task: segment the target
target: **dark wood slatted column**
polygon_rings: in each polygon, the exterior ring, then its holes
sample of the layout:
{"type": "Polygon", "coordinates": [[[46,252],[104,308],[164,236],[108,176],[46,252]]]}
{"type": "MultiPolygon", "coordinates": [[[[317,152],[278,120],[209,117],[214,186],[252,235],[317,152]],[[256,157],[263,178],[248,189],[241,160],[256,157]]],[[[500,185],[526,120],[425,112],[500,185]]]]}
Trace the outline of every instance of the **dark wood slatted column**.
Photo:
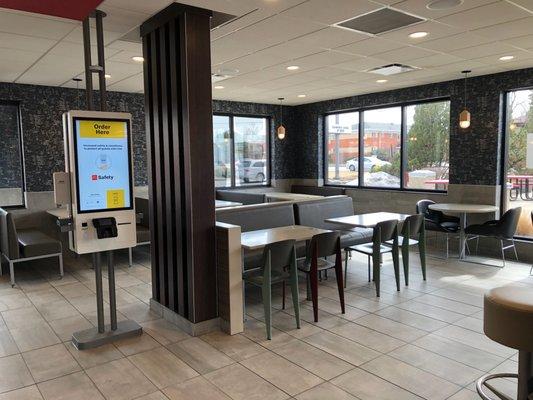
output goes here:
{"type": "Polygon", "coordinates": [[[145,63],[144,77],[149,176],[153,300],[194,323],[205,321],[216,317],[215,215],[210,50],[210,11],[174,3],[144,23],[141,27],[145,63]]]}

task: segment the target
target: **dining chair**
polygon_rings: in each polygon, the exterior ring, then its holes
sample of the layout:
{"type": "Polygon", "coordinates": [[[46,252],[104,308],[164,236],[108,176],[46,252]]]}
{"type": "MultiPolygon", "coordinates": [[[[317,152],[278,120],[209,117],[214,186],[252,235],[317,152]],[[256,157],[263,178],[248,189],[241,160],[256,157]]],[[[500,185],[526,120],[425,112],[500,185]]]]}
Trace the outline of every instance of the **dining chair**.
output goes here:
{"type": "Polygon", "coordinates": [[[319,272],[331,269],[335,270],[342,315],[345,313],[344,290],[342,268],[342,260],[340,240],[340,232],[333,231],[318,234],[313,236],[308,244],[305,259],[298,260],[298,269],[306,274],[308,291],[310,290],[313,309],[314,321],[318,323],[318,286],[319,272]],[[334,263],[326,258],[330,256],[335,256],[334,263]]]}
{"type": "Polygon", "coordinates": [[[492,237],[497,239],[500,241],[500,245],[503,263],[503,267],[505,267],[505,250],[513,248],[516,260],[518,261],[518,257],[514,240],[514,236],[516,232],[522,209],[520,206],[506,211],[499,220],[494,220],[488,221],[482,224],[475,224],[467,226],[465,232],[468,240],[468,236],[477,236],[492,237]],[[506,246],[503,244],[506,240],[511,242],[511,244],[506,246]]]}
{"type": "Polygon", "coordinates": [[[449,258],[449,235],[457,235],[460,229],[460,219],[454,216],[450,216],[438,211],[431,210],[429,206],[436,203],[431,200],[425,199],[417,202],[416,205],[416,213],[424,215],[424,220],[425,230],[428,231],[440,232],[445,234],[446,242],[446,258],[449,258]]]}
{"type": "Polygon", "coordinates": [[[296,257],[295,240],[286,240],[268,244],[264,248],[262,256],[262,261],[259,268],[248,270],[243,273],[243,277],[244,283],[248,283],[262,288],[262,298],[264,309],[267,338],[270,341],[272,336],[271,309],[271,297],[272,295],[271,288],[273,284],[283,283],[287,281],[291,287],[294,311],[295,315],[297,328],[300,329],[300,323],[298,293],[298,277],[296,257]]]}
{"type": "Polygon", "coordinates": [[[376,295],[380,298],[380,270],[382,262],[382,255],[386,253],[392,253],[397,291],[400,291],[399,262],[398,227],[398,220],[390,220],[377,223],[373,230],[372,242],[354,246],[349,249],[368,256],[368,281],[371,282],[371,265],[370,260],[372,257],[372,274],[376,289],[376,295]],[[392,245],[387,245],[387,241],[392,241],[392,245]]]}
{"type": "MultiPolygon", "coordinates": [[[[416,214],[408,217],[403,221],[401,232],[398,238],[398,245],[401,250],[405,284],[407,287],[409,284],[409,247],[418,245],[423,280],[426,281],[426,245],[424,215],[420,214],[416,214]]],[[[394,239],[393,239],[386,242],[387,245],[394,246],[394,239]]]]}

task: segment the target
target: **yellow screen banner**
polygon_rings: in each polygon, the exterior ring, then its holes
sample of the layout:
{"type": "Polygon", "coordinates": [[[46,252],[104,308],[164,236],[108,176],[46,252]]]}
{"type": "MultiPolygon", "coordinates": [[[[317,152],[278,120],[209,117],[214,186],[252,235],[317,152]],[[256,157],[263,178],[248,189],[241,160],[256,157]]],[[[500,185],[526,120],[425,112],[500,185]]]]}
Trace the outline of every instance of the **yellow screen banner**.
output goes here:
{"type": "Polygon", "coordinates": [[[107,190],[107,208],[124,208],[125,206],[125,196],[124,189],[114,189],[112,190],[107,190]]]}
{"type": "Polygon", "coordinates": [[[126,138],[127,132],[127,124],[122,121],[89,120],[79,120],[79,127],[80,131],[79,134],[81,138],[110,138],[117,139],[126,138]]]}

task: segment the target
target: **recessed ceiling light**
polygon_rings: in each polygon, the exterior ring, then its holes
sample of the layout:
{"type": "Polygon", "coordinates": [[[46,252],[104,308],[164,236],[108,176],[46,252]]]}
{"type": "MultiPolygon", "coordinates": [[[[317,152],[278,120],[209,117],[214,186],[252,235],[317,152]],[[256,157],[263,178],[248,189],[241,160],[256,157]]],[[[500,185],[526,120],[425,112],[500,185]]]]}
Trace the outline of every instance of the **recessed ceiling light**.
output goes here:
{"type": "Polygon", "coordinates": [[[144,57],[140,56],[133,56],[132,59],[133,61],[141,63],[142,62],[144,62],[144,57]]]}
{"type": "Polygon", "coordinates": [[[288,70],[292,71],[297,70],[301,67],[293,65],[292,66],[288,66],[287,69],[288,70]]]}
{"type": "Polygon", "coordinates": [[[105,76],[105,79],[109,79],[112,77],[110,76],[112,75],[108,74],[103,75],[105,76]]]}
{"type": "Polygon", "coordinates": [[[388,80],[384,79],[378,79],[380,80],[376,80],[376,82],[381,84],[384,83],[388,82],[388,80]]]}
{"type": "Polygon", "coordinates": [[[307,96],[304,94],[300,94],[296,97],[300,98],[304,98],[307,96]]]}
{"type": "Polygon", "coordinates": [[[463,4],[464,0],[434,0],[427,4],[426,8],[432,10],[446,10],[454,8],[459,6],[463,4]]]}
{"type": "Polygon", "coordinates": [[[505,55],[507,56],[503,56],[498,59],[501,61],[508,61],[514,59],[514,56],[510,55],[505,55]]]}
{"type": "Polygon", "coordinates": [[[410,34],[409,33],[409,37],[414,39],[426,37],[429,33],[424,31],[420,31],[418,32],[414,32],[410,34]]]}
{"type": "Polygon", "coordinates": [[[220,85],[216,85],[218,86],[214,86],[214,89],[221,90],[219,89],[224,89],[224,86],[220,85]]]}

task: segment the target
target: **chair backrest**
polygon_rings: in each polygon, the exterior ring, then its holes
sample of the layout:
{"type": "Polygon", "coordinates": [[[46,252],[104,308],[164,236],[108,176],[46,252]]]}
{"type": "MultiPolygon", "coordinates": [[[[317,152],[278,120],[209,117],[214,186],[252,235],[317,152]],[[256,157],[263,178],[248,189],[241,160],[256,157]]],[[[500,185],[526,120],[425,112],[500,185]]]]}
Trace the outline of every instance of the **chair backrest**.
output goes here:
{"type": "Polygon", "coordinates": [[[516,232],[522,209],[521,207],[518,207],[507,210],[502,216],[498,222],[498,230],[500,235],[505,238],[509,238],[509,239],[513,238],[516,232]]]}
{"type": "Polygon", "coordinates": [[[1,252],[11,259],[16,259],[20,257],[17,233],[15,222],[12,214],[1,208],[0,209],[0,248],[1,252]]]}
{"type": "Polygon", "coordinates": [[[304,194],[325,196],[329,196],[344,195],[345,193],[345,188],[332,187],[300,185],[291,185],[291,192],[293,193],[304,194]]]}
{"type": "Polygon", "coordinates": [[[216,218],[217,222],[221,222],[229,224],[241,226],[242,232],[286,226],[295,225],[294,209],[292,203],[268,203],[239,207],[234,207],[216,210],[216,218]]]}
{"type": "Polygon", "coordinates": [[[390,240],[394,239],[397,232],[398,220],[389,220],[380,222],[374,227],[372,243],[376,244],[380,244],[390,240]]]}
{"type": "Polygon", "coordinates": [[[354,213],[354,207],[352,198],[345,196],[341,196],[337,197],[329,197],[310,201],[295,203],[294,206],[296,224],[301,225],[333,230],[338,229],[338,225],[328,223],[324,221],[325,219],[353,215],[354,213]]]}
{"type": "Polygon", "coordinates": [[[314,255],[314,250],[316,245],[317,254],[318,259],[319,258],[335,255],[339,249],[340,233],[336,231],[327,232],[314,235],[309,243],[309,246],[306,253],[306,259],[309,263],[314,255]]]}
{"type": "Polygon", "coordinates": [[[295,247],[295,240],[286,240],[269,244],[264,247],[262,259],[262,264],[263,268],[267,263],[268,255],[270,254],[271,267],[271,271],[283,271],[284,268],[291,265],[291,263],[295,261],[296,254],[295,247]]]}
{"type": "Polygon", "coordinates": [[[438,223],[442,214],[442,213],[438,211],[434,211],[430,209],[429,208],[430,205],[435,204],[435,202],[431,200],[427,199],[422,199],[424,200],[419,200],[416,204],[416,213],[418,214],[422,214],[425,218],[435,222],[438,223]]]}
{"type": "Polygon", "coordinates": [[[414,237],[419,234],[424,225],[424,215],[420,214],[416,214],[408,217],[404,220],[402,227],[402,236],[414,237]],[[406,233],[408,228],[408,234],[406,233]]]}

